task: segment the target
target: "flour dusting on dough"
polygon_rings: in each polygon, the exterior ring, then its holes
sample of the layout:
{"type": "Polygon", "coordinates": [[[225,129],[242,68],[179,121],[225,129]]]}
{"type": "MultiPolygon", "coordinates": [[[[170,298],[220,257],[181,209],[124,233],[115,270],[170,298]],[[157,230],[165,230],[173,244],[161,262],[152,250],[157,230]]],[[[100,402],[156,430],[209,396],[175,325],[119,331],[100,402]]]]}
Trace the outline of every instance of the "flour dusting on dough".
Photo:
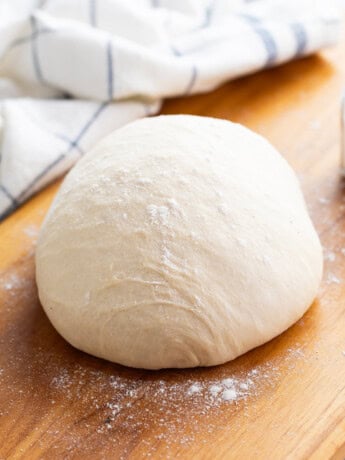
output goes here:
{"type": "Polygon", "coordinates": [[[152,204],[151,204],[147,206],[147,211],[150,217],[150,221],[152,224],[159,225],[165,225],[165,227],[168,223],[168,219],[170,214],[169,208],[165,206],[159,206],[152,204]]]}

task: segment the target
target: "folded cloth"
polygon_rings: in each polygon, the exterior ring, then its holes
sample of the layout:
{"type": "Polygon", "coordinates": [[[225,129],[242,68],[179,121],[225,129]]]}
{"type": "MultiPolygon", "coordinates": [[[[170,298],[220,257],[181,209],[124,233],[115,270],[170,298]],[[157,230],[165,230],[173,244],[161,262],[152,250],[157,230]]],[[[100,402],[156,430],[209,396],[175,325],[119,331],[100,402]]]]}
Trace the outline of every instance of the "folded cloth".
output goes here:
{"type": "Polygon", "coordinates": [[[35,192],[67,170],[102,137],[116,128],[134,119],[157,113],[164,97],[209,91],[227,80],[312,53],[336,41],[341,15],[333,0],[42,0],[0,0],[0,137],[1,147],[0,170],[0,219],[6,216],[35,192]]]}

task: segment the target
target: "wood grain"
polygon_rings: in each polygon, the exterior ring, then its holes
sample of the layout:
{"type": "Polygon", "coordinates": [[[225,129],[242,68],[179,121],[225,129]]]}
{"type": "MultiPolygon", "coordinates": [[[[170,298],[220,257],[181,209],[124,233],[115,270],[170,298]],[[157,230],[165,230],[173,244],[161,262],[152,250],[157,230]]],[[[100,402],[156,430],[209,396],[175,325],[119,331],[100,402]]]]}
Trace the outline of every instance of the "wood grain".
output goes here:
{"type": "Polygon", "coordinates": [[[343,459],[345,455],[345,207],[344,183],[339,176],[339,118],[340,96],[345,80],[345,45],[328,51],[322,55],[308,58],[229,83],[210,94],[168,101],[163,108],[163,113],[188,113],[225,118],[242,123],[267,137],[282,152],[298,173],[310,211],[325,248],[325,276],[318,300],[295,326],[269,343],[228,364],[210,369],[178,371],[147,372],[128,369],[91,357],[72,348],[54,331],[39,305],[35,286],[33,254],[37,231],[60,182],[54,184],[35,197],[0,225],[0,457],[4,459],[100,459],[185,458],[216,459],[343,459]],[[209,386],[230,377],[239,382],[253,381],[248,391],[234,402],[209,397],[209,386]],[[201,390],[190,395],[190,387],[199,383],[201,390]]]}

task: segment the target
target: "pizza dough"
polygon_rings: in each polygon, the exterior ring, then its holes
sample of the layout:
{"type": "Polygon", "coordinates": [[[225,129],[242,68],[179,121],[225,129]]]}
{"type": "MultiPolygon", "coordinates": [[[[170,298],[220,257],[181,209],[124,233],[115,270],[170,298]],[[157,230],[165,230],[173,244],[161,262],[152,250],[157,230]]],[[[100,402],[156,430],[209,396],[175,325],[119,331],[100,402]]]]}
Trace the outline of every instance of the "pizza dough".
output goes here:
{"type": "Polygon", "coordinates": [[[322,252],[319,240],[309,217],[296,177],[287,163],[267,141],[240,125],[211,118],[181,115],[156,117],[134,122],[114,132],[83,158],[67,176],[46,218],[39,238],[36,255],[37,279],[40,300],[49,318],[59,333],[74,346],[90,354],[129,366],[152,369],[178,367],[210,366],[226,362],[271,339],[285,330],[301,317],[316,296],[322,273],[322,252]]]}

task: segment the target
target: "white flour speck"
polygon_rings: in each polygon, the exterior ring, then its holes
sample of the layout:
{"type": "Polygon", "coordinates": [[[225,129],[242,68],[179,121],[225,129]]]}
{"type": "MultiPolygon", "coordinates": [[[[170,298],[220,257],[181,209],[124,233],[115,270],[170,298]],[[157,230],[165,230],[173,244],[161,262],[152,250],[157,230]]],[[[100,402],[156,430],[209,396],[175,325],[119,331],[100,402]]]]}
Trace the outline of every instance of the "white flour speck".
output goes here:
{"type": "Polygon", "coordinates": [[[63,368],[59,375],[55,376],[51,381],[51,386],[60,389],[65,389],[72,385],[72,380],[67,370],[63,368]]]}
{"type": "Polygon", "coordinates": [[[166,199],[166,205],[159,206],[152,204],[147,206],[147,211],[150,217],[151,224],[164,225],[168,226],[168,220],[172,215],[174,216],[182,214],[180,207],[177,201],[173,198],[166,199]]]}
{"type": "Polygon", "coordinates": [[[223,379],[221,383],[227,388],[230,388],[234,386],[234,382],[235,382],[233,378],[225,378],[227,379],[223,379]]]}
{"type": "Polygon", "coordinates": [[[0,288],[1,288],[7,291],[18,288],[21,286],[21,278],[15,274],[13,273],[14,274],[10,274],[9,276],[2,280],[0,280],[0,288]]]}
{"type": "Polygon", "coordinates": [[[336,258],[336,254],[334,252],[330,251],[327,251],[327,249],[324,255],[324,259],[327,261],[334,262],[336,258]]]}
{"type": "Polygon", "coordinates": [[[263,256],[259,256],[260,260],[266,265],[270,265],[271,261],[268,255],[266,254],[261,255],[263,256]]]}
{"type": "Polygon", "coordinates": [[[222,399],[225,401],[232,401],[236,400],[238,395],[236,390],[234,389],[227,389],[223,391],[222,395],[222,399]]]}
{"type": "Polygon", "coordinates": [[[332,273],[328,273],[326,281],[327,284],[340,284],[341,282],[341,281],[337,276],[332,273]]]}
{"type": "Polygon", "coordinates": [[[152,182],[152,180],[148,178],[142,177],[140,178],[138,178],[136,182],[140,184],[151,184],[152,182]]]}
{"type": "Polygon", "coordinates": [[[226,215],[229,213],[229,210],[226,204],[225,203],[221,203],[217,208],[218,210],[221,214],[226,215]]]}
{"type": "Polygon", "coordinates": [[[189,395],[192,395],[198,393],[200,393],[202,388],[200,384],[196,383],[194,384],[192,384],[187,391],[188,396],[189,395]]]}
{"type": "Polygon", "coordinates": [[[168,206],[173,209],[176,210],[180,209],[179,208],[179,205],[175,199],[173,198],[169,198],[167,201],[168,206]]]}
{"type": "Polygon", "coordinates": [[[23,231],[27,236],[33,240],[36,240],[38,236],[39,232],[39,228],[37,226],[33,225],[29,225],[23,229],[23,231]]]}
{"type": "Polygon", "coordinates": [[[178,269],[177,265],[173,262],[172,258],[172,254],[168,249],[168,248],[164,246],[162,249],[162,263],[168,267],[169,267],[174,270],[178,269]]]}
{"type": "Polygon", "coordinates": [[[108,402],[106,405],[106,407],[110,409],[111,411],[112,416],[114,417],[121,411],[122,407],[120,404],[108,402]]]}
{"type": "Polygon", "coordinates": [[[242,238],[237,238],[238,244],[243,247],[246,247],[246,241],[242,238]]]}
{"type": "Polygon", "coordinates": [[[150,217],[150,220],[152,224],[161,225],[166,225],[168,224],[168,220],[170,213],[169,208],[165,206],[157,206],[153,204],[147,206],[147,211],[150,217]]]}
{"type": "Polygon", "coordinates": [[[321,197],[317,200],[322,204],[328,204],[330,203],[330,199],[323,197],[321,197]]]}
{"type": "Polygon", "coordinates": [[[209,392],[210,392],[212,396],[217,396],[222,390],[222,386],[220,385],[214,384],[209,387],[209,392]]]}

